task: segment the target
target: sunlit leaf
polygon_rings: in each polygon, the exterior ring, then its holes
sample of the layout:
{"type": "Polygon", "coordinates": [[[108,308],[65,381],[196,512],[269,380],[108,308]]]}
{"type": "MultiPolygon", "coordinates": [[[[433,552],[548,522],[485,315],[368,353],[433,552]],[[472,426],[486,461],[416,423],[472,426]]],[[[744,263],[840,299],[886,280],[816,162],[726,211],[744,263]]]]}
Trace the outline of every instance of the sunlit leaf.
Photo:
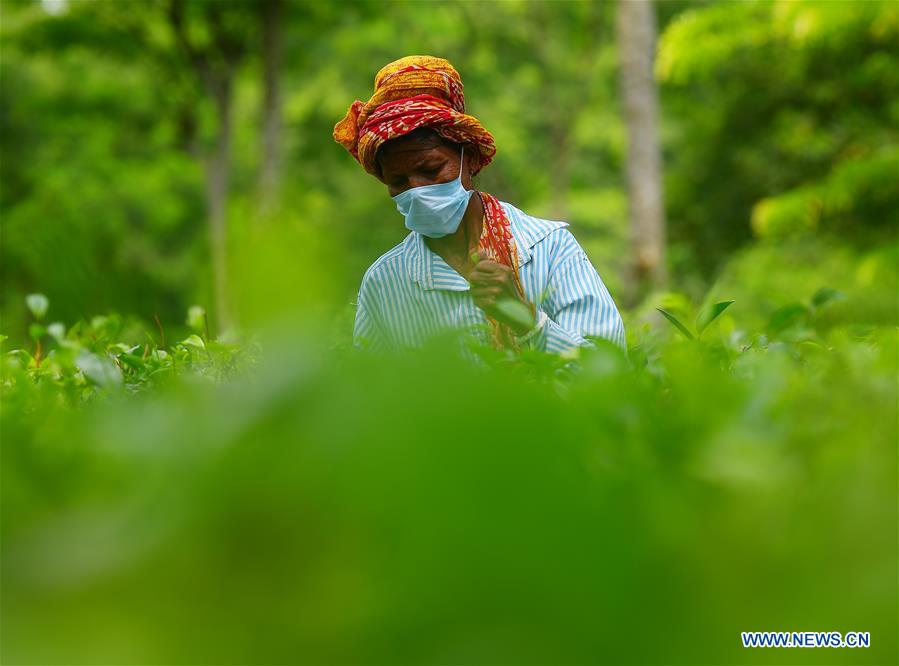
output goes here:
{"type": "Polygon", "coordinates": [[[202,339],[197,334],[192,334],[187,338],[179,343],[182,345],[201,349],[205,349],[205,344],[202,339]]]}
{"type": "Polygon", "coordinates": [[[47,327],[47,331],[52,337],[58,341],[62,341],[64,339],[66,330],[65,325],[61,322],[54,322],[47,327]]]}
{"type": "Polygon", "coordinates": [[[88,378],[96,384],[102,387],[114,387],[120,385],[122,380],[121,372],[111,359],[99,356],[89,352],[83,352],[76,360],[76,365],[84,374],[88,378]]]}
{"type": "Polygon", "coordinates": [[[34,293],[26,296],[26,305],[36,319],[42,319],[45,315],[49,306],[49,300],[45,295],[38,293],[34,293]]]}
{"type": "Polygon", "coordinates": [[[189,327],[196,332],[201,334],[205,331],[206,311],[202,306],[197,305],[193,305],[188,309],[188,313],[186,322],[189,327]]]}

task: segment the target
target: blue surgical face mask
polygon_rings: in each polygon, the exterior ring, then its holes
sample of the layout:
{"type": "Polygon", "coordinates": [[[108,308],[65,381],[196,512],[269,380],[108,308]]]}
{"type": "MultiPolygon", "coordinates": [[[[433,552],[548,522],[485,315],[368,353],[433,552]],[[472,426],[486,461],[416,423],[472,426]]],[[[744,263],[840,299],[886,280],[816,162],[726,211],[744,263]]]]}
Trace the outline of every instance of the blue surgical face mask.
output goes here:
{"type": "MultiPolygon", "coordinates": [[[[460,159],[460,172],[456,179],[448,182],[411,188],[393,197],[399,211],[405,218],[405,227],[430,238],[439,238],[456,232],[461,222],[473,190],[465,190],[461,182],[462,162],[460,159]]],[[[464,158],[464,146],[461,157],[464,158]]]]}

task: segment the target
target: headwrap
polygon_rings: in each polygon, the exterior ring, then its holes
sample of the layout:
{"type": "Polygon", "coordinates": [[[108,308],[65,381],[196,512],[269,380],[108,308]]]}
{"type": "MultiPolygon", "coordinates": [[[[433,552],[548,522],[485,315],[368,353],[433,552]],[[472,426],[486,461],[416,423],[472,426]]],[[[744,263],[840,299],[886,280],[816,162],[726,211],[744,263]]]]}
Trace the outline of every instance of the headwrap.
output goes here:
{"type": "MultiPolygon", "coordinates": [[[[365,103],[359,100],[354,101],[344,118],[335,125],[332,137],[348,150],[367,172],[381,179],[381,174],[375,159],[378,150],[386,141],[400,137],[422,127],[429,127],[451,142],[474,145],[479,159],[473,174],[491,162],[496,152],[493,136],[483,127],[478,119],[466,114],[462,81],[454,67],[445,59],[429,56],[407,56],[386,65],[376,74],[373,96],[365,103]]],[[[519,293],[523,294],[518,271],[518,254],[507,215],[496,198],[489,194],[478,191],[484,210],[484,217],[478,249],[487,253],[491,260],[512,267],[514,280],[519,293]]],[[[491,329],[491,341],[495,347],[518,349],[514,335],[508,327],[487,316],[491,329]]]]}
{"type": "Polygon", "coordinates": [[[345,117],[335,125],[333,135],[359,162],[368,173],[381,178],[375,160],[378,148],[388,140],[403,136],[418,128],[429,127],[451,142],[472,144],[478,150],[479,162],[474,174],[491,162],[496,151],[493,137],[475,117],[465,114],[463,87],[459,74],[447,60],[430,56],[407,56],[385,66],[376,75],[373,95],[367,102],[355,101],[350,107],[345,117]]]}

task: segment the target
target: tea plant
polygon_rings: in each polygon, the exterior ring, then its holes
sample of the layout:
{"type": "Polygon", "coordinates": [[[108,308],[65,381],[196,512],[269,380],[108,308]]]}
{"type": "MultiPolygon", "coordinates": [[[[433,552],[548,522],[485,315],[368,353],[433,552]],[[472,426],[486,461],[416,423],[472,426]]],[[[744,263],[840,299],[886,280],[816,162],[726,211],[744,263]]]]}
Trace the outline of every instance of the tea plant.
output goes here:
{"type": "MultiPolygon", "coordinates": [[[[183,374],[220,381],[235,377],[255,364],[259,353],[258,343],[252,341],[244,343],[226,336],[214,339],[210,336],[204,309],[196,305],[189,309],[186,324],[192,332],[181,340],[167,343],[162,323],[156,318],[158,339],[144,330],[145,342],[134,342],[135,327],[116,314],[95,316],[88,321],[82,320],[67,328],[63,322],[45,323],[50,305],[43,294],[30,294],[25,301],[33,319],[29,329],[31,348],[4,350],[0,364],[0,379],[6,400],[35,391],[51,393],[72,404],[104,394],[135,393],[163,384],[183,374]]],[[[0,343],[8,339],[2,335],[0,343]]]]}

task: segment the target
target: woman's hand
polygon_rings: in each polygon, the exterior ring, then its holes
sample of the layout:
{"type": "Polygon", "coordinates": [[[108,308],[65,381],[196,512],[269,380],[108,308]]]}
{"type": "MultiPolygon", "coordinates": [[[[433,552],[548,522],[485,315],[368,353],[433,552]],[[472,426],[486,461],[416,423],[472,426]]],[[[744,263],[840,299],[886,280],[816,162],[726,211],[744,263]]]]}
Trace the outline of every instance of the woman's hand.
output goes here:
{"type": "Polygon", "coordinates": [[[524,335],[536,325],[536,310],[534,305],[526,300],[524,296],[519,293],[512,268],[489,259],[487,253],[482,251],[471,256],[473,267],[466,276],[471,288],[471,294],[476,305],[492,318],[508,326],[518,335],[524,335]]]}

